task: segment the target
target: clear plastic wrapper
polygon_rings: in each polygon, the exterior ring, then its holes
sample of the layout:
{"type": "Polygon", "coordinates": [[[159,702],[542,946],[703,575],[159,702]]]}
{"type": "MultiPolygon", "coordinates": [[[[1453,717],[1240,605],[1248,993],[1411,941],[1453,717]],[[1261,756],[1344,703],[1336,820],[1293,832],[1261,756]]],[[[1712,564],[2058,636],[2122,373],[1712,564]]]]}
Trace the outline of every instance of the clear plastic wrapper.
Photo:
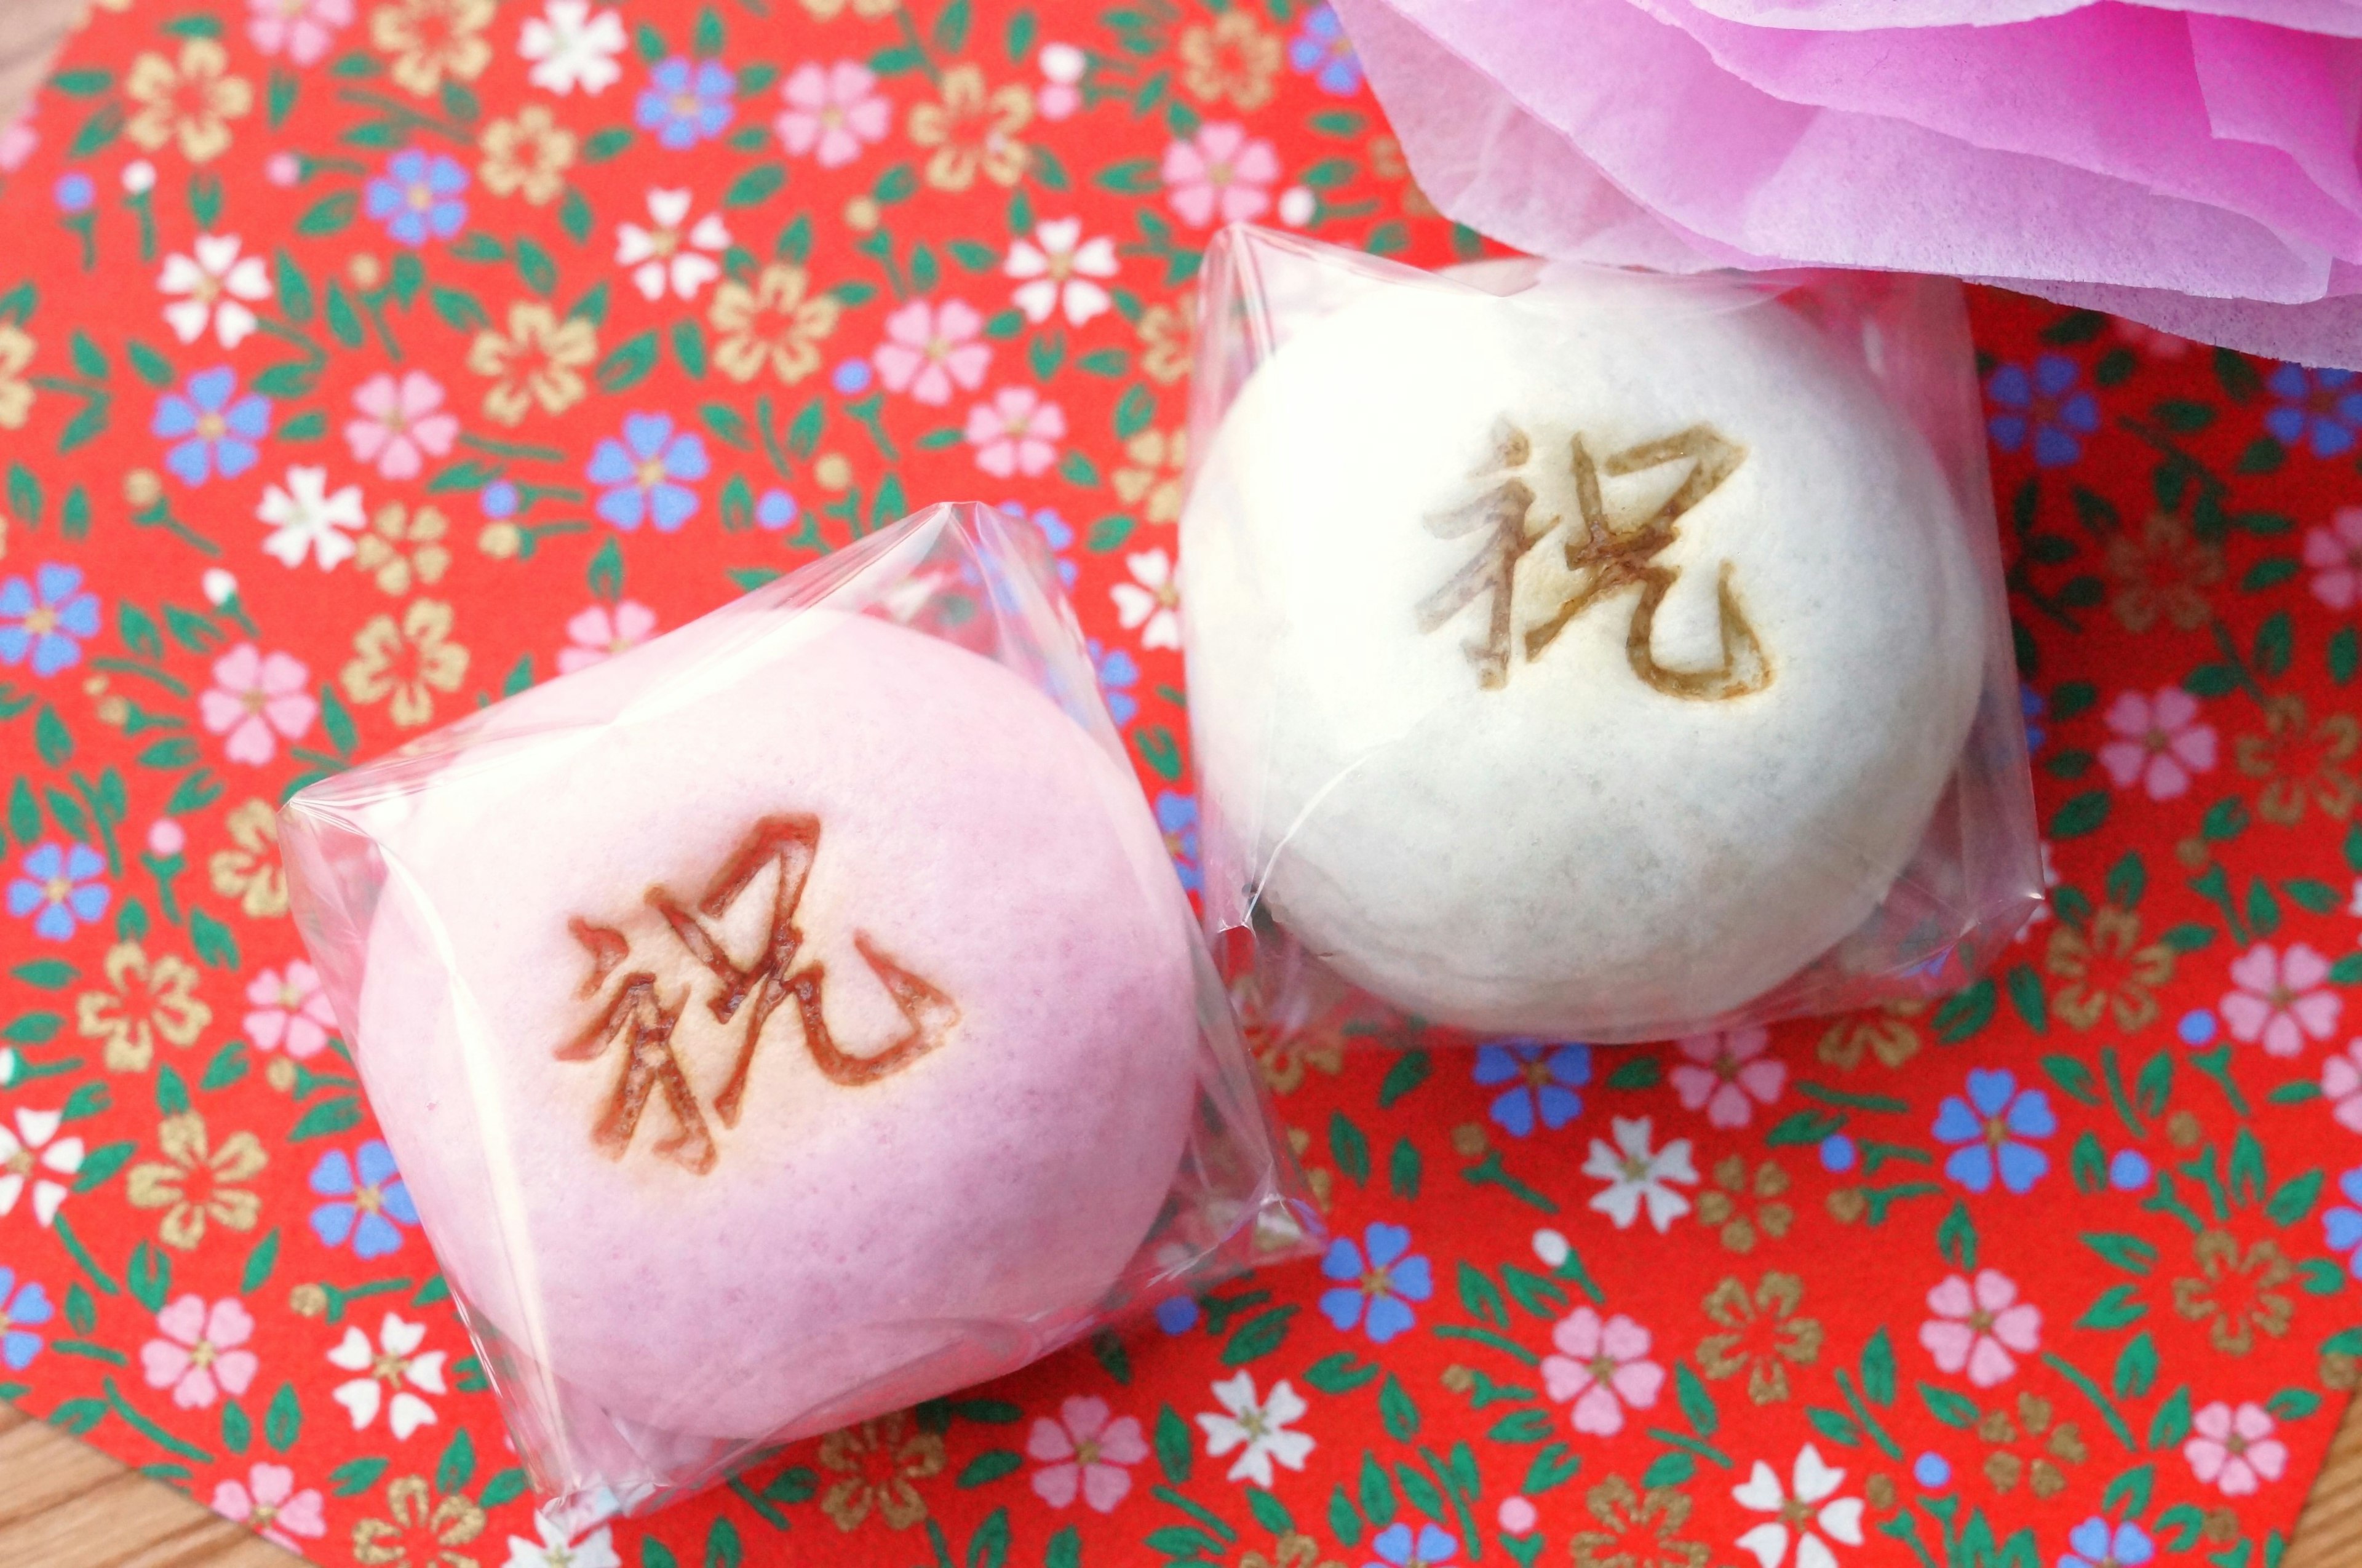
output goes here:
{"type": "Polygon", "coordinates": [[[1104,710],[1084,646],[1035,536],[983,506],[936,506],[631,652],[516,696],[290,800],[281,830],[295,911],[369,1094],[548,1514],[568,1526],[649,1507],[719,1478],[760,1451],[1007,1373],[1122,1313],[1318,1241],[1296,1170],[1272,1126],[1198,926],[1104,710]]]}
{"type": "Polygon", "coordinates": [[[1297,237],[1234,226],[1217,238],[1204,275],[1181,553],[1184,631],[1200,790],[1207,927],[1256,1023],[1285,1037],[1375,1000],[1410,1019],[1474,1035],[1622,1041],[1695,1033],[1957,988],[2017,933],[2042,896],[2038,843],[1964,300],[1956,282],[1860,272],[1682,277],[1517,259],[1428,273],[1297,237]]]}

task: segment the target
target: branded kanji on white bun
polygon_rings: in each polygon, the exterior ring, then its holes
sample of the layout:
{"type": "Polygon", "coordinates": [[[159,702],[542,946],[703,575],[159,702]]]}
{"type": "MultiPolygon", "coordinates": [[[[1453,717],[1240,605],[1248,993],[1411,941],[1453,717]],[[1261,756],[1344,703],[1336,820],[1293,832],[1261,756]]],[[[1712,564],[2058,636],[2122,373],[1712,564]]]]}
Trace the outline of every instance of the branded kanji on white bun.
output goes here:
{"type": "Polygon", "coordinates": [[[1190,703],[1203,794],[1264,915],[1347,978],[1415,1015],[1481,1032],[1601,1038],[1728,1012],[1779,985],[1862,923],[1904,871],[1959,761],[1985,676],[1990,601],[1943,470],[1884,393],[1784,304],[1714,282],[1566,272],[1503,297],[1428,280],[1371,282],[1333,269],[1342,304],[1279,297],[1314,271],[1272,243],[1235,264],[1266,291],[1239,333],[1260,359],[1226,410],[1195,480],[1180,534],[1190,703]]]}

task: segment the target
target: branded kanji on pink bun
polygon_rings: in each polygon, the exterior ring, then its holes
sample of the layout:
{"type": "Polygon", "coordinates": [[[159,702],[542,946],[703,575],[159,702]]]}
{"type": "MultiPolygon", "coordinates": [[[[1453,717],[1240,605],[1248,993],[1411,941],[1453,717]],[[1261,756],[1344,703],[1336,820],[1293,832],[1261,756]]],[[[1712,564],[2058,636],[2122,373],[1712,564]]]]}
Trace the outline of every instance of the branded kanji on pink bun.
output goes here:
{"type": "Polygon", "coordinates": [[[1091,1317],[1147,1237],[1175,1182],[1198,1080],[1190,922],[1165,852],[1133,782],[1089,732],[1008,668],[872,616],[747,608],[490,710],[418,785],[358,806],[382,866],[353,1021],[366,1088],[450,1280],[489,1341],[493,1375],[547,1382],[546,1408],[595,1405],[646,1455],[679,1438],[759,1439],[817,1430],[1015,1367],[1091,1317]]]}

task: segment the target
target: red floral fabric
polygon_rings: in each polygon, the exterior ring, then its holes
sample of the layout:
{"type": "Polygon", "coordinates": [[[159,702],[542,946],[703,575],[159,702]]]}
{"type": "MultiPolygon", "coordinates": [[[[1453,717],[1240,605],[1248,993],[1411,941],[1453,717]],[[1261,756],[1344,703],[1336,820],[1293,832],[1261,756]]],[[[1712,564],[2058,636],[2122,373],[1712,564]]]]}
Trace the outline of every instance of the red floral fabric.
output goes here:
{"type": "Polygon", "coordinates": [[[607,6],[573,0],[165,0],[100,7],[26,119],[0,133],[0,1393],[317,1560],[343,1564],[1110,1563],[2056,1564],[2276,1561],[2355,1380],[2362,1218],[2362,740],[2353,696],[2362,575],[2361,388],[1992,293],[1974,302],[2054,901],[1988,978],[1944,1002],[1627,1050],[1555,1043],[1469,1054],[1384,1036],[1264,1044],[1262,1063],[1335,1235],[1325,1259],[1242,1279],[1003,1382],[790,1449],[703,1498],[569,1542],[546,1537],[289,920],[271,812],[289,790],[521,687],[607,656],[935,498],[1007,502],[1054,545],[1180,874],[1197,875],[1172,575],[1192,278],[1213,224],[1258,218],[1431,265],[1476,250],[1418,195],[1330,12],[1287,0],[1072,7],[827,0],[607,6]]]}

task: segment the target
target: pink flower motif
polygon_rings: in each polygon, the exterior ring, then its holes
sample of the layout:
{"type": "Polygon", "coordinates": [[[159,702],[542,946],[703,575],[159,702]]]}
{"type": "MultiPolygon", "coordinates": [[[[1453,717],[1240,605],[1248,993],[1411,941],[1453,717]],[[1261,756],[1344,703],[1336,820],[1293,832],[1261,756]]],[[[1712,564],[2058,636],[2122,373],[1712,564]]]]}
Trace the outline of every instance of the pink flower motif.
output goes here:
{"type": "Polygon", "coordinates": [[[2176,686],[2159,689],[2153,700],[2135,690],[2119,694],[2105,714],[2105,724],[2118,737],[2101,745],[2098,757],[2116,786],[2126,789],[2138,780],[2152,800],[2164,801],[2187,793],[2193,774],[2211,770],[2216,762],[2217,736],[2213,726],[2197,723],[2199,701],[2176,686]]]}
{"type": "Polygon", "coordinates": [[[352,0],[249,0],[248,35],[256,49],[266,56],[284,51],[291,64],[308,67],[325,57],[338,29],[349,24],[353,17],[352,0]]]}
{"type": "Polygon", "coordinates": [[[210,1408],[223,1392],[241,1397],[250,1386],[259,1364],[255,1353],[241,1348],[252,1335],[254,1320],[237,1299],[231,1297],[208,1305],[202,1297],[189,1293],[169,1303],[157,1316],[161,1337],[146,1342],[139,1355],[149,1387],[171,1388],[175,1406],[186,1409],[210,1408]]]}
{"type": "Polygon", "coordinates": [[[424,456],[441,457],[449,450],[460,429],[458,417],[441,409],[445,394],[442,385],[424,371],[410,370],[397,381],[391,372],[381,372],[362,384],[354,393],[354,403],[364,416],[348,422],[344,431],[356,461],[375,464],[381,478],[407,480],[421,472],[424,456]]]}
{"type": "Polygon", "coordinates": [[[919,403],[938,405],[950,402],[955,389],[974,392],[984,379],[992,351],[981,338],[983,317],[972,306],[953,298],[936,305],[914,298],[895,311],[885,322],[887,339],[871,356],[883,383],[892,392],[908,392],[919,403]]]}
{"type": "Polygon", "coordinates": [[[1048,469],[1057,456],[1057,443],[1067,433],[1065,414],[1058,404],[1044,403],[1032,386],[1010,386],[998,391],[990,402],[972,407],[965,431],[966,441],[977,448],[976,458],[978,468],[994,478],[1006,479],[1021,474],[1031,479],[1048,469]]]}
{"type": "Polygon", "coordinates": [[[2231,964],[2230,974],[2238,988],[2225,995],[2219,1005],[2221,1014],[2237,1040],[2262,1043],[2268,1055],[2290,1058],[2301,1053],[2307,1036],[2321,1041],[2334,1033],[2343,1003],[2337,993],[2324,985],[2332,970],[2329,962],[2307,944],[2291,943],[2283,957],[2269,944],[2259,944],[2231,964]]]}
{"type": "Polygon", "coordinates": [[[795,157],[812,152],[822,169],[839,168],[856,160],[865,145],[880,141],[890,130],[892,113],[888,98],[873,91],[877,78],[868,68],[850,60],[826,67],[809,62],[793,71],[780,88],[787,107],[773,122],[785,150],[795,157]]]}
{"type": "Polygon", "coordinates": [[[247,1484],[227,1478],[217,1484],[211,1500],[212,1509],[226,1518],[259,1531],[264,1539],[290,1551],[303,1551],[295,1537],[320,1538],[326,1530],[321,1493],[309,1487],[296,1492],[292,1469],[268,1463],[257,1463],[251,1467],[247,1484]]]}
{"type": "Polygon", "coordinates": [[[39,140],[31,109],[28,107],[0,126],[0,173],[13,172],[29,158],[39,140]]]}
{"type": "Polygon", "coordinates": [[[1710,1125],[1732,1130],[1749,1125],[1755,1104],[1770,1105],[1779,1099],[1788,1072],[1784,1062],[1763,1055],[1770,1046],[1767,1031],[1760,1027],[1684,1038],[1678,1043],[1681,1053],[1690,1060],[1673,1066],[1669,1077],[1685,1110],[1705,1110],[1710,1125]]]}
{"type": "Polygon", "coordinates": [[[2362,1037],[2350,1041],[2343,1052],[2325,1056],[2319,1086],[2323,1097],[2331,1102],[2333,1115],[2339,1124],[2356,1132],[2362,1132],[2362,1037]]]}
{"type": "Polygon", "coordinates": [[[1127,1415],[1111,1420],[1109,1404],[1095,1397],[1068,1397],[1061,1405],[1059,1421],[1039,1417],[1031,1430],[1027,1453],[1045,1465],[1032,1475],[1032,1489],[1052,1507],[1068,1507],[1079,1494],[1091,1509],[1110,1513],[1129,1492],[1132,1481],[1126,1468],[1148,1458],[1149,1450],[1137,1418],[1127,1415]]]}
{"type": "Polygon", "coordinates": [[[317,712],[317,702],[306,690],[309,671],[304,664],[286,653],[261,654],[252,643],[240,643],[214,664],[215,685],[200,695],[200,717],[208,732],[226,735],[226,755],[231,761],[258,766],[270,762],[277,750],[273,734],[296,741],[307,732],[317,712]]]}
{"type": "Polygon", "coordinates": [[[562,675],[590,668],[646,641],[657,626],[657,618],[654,611],[634,601],[621,601],[612,609],[596,603],[577,613],[565,623],[570,645],[558,651],[557,663],[562,675]]]}
{"type": "Polygon", "coordinates": [[[1268,140],[1250,139],[1245,127],[1234,122],[1204,124],[1194,138],[1171,142],[1163,157],[1162,174],[1171,205],[1185,222],[1196,226],[1251,221],[1260,216],[1271,206],[1270,186],[1280,178],[1281,162],[1268,140]]]}
{"type": "Polygon", "coordinates": [[[2263,1406],[2245,1401],[2235,1408],[2225,1401],[2216,1401],[2198,1410],[2191,1419],[2192,1433],[2181,1449],[2198,1481],[2217,1486],[2225,1496],[2246,1496],[2257,1491],[2261,1481],[2277,1481],[2285,1471],[2289,1453],[2284,1443],[2272,1435],[2276,1423],[2263,1406]]]}
{"type": "Polygon", "coordinates": [[[2304,541],[2303,560],[2314,572],[2310,588],[2317,599],[2332,610],[2344,612],[2362,602],[2362,507],[2343,507],[2334,513],[2329,525],[2309,529],[2304,541]]]}
{"type": "Polygon", "coordinates": [[[2015,1283],[1994,1269],[1979,1269],[1972,1279],[1949,1275],[1927,1293],[1927,1304],[1935,1316],[1921,1325],[1919,1339],[1942,1371],[1952,1375],[1966,1370],[1970,1384],[1981,1388],[1993,1387],[2015,1374],[2016,1363],[2012,1353],[2029,1355],[2038,1348],[2041,1316],[2037,1307],[2018,1301],[2015,1283]]]}
{"type": "Polygon", "coordinates": [[[304,1060],[322,1051],[337,1026],[317,970],[301,959],[289,962],[283,970],[264,969],[248,986],[246,995],[251,1010],[244,1016],[243,1028],[258,1050],[270,1051],[283,1048],[292,1058],[304,1060]]]}
{"type": "Polygon", "coordinates": [[[2125,318],[2116,318],[2113,324],[2114,335],[2125,343],[2158,359],[2178,360],[2186,357],[2192,346],[2190,339],[2167,333],[2125,318]]]}
{"type": "Polygon", "coordinates": [[[1554,1326],[1551,1341],[1559,1353],[1542,1360],[1541,1369],[1549,1397],[1555,1401],[1573,1401],[1572,1422],[1574,1430],[1599,1436],[1614,1436],[1625,1427],[1625,1408],[1649,1408],[1656,1402],[1666,1376],[1661,1367],[1647,1358],[1652,1343],[1650,1333],[1623,1313],[1604,1320],[1594,1309],[1584,1306],[1554,1326]]]}

